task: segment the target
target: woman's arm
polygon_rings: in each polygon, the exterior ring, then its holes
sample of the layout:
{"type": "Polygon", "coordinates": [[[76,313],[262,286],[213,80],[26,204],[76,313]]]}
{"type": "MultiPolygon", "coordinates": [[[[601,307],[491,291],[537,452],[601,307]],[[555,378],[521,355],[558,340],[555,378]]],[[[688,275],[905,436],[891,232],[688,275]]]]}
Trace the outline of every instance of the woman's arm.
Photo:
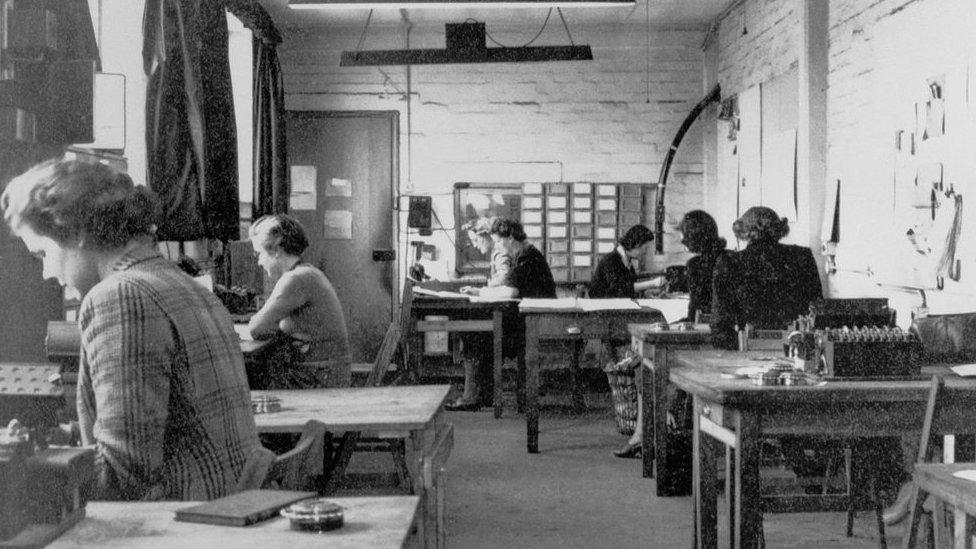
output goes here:
{"type": "Polygon", "coordinates": [[[82,339],[81,373],[79,383],[79,412],[83,444],[94,444],[96,448],[96,478],[95,497],[102,499],[141,499],[160,490],[163,482],[164,442],[169,413],[170,384],[176,346],[168,318],[137,286],[124,282],[121,286],[90,292],[84,303],[80,316],[82,339]]]}
{"type": "Polygon", "coordinates": [[[278,281],[264,306],[251,318],[248,325],[252,338],[257,340],[268,339],[281,332],[290,333],[289,327],[294,328],[286,319],[297,309],[307,302],[304,288],[299,279],[291,273],[285,273],[278,281]]]}

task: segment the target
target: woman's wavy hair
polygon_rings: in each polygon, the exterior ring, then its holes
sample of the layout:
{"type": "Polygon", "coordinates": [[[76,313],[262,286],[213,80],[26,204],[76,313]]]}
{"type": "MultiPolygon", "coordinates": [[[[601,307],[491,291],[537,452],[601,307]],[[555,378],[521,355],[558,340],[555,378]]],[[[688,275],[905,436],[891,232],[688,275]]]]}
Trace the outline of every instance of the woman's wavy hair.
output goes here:
{"type": "Polygon", "coordinates": [[[648,242],[651,242],[654,238],[654,233],[646,226],[638,224],[630,227],[623,237],[619,238],[619,243],[625,250],[629,251],[635,249],[648,242]]]}
{"type": "Polygon", "coordinates": [[[490,233],[499,235],[501,237],[510,237],[517,241],[521,242],[525,240],[527,236],[521,223],[513,219],[507,218],[497,218],[492,224],[490,233]]]}
{"type": "Polygon", "coordinates": [[[122,247],[135,237],[146,236],[154,237],[162,211],[154,193],[145,186],[136,186],[128,175],[103,164],[63,159],[51,159],[35,166],[9,182],[0,198],[0,208],[6,222],[14,232],[26,225],[39,235],[48,237],[61,244],[78,242],[81,246],[97,249],[113,249],[122,247]]]}
{"type": "Polygon", "coordinates": [[[701,253],[712,250],[721,250],[726,248],[727,241],[719,236],[717,224],[713,217],[703,210],[693,210],[686,213],[683,217],[677,228],[683,235],[683,242],[691,253],[701,253]]]}
{"type": "Polygon", "coordinates": [[[263,216],[254,222],[249,230],[249,236],[253,239],[257,238],[260,245],[270,251],[280,248],[285,253],[296,256],[301,256],[310,244],[302,225],[297,219],[285,214],[272,214],[263,216]]]}
{"type": "Polygon", "coordinates": [[[775,211],[767,207],[757,206],[748,209],[742,216],[733,223],[733,232],[737,238],[748,242],[769,241],[776,242],[789,234],[788,219],[779,217],[775,211]]]}

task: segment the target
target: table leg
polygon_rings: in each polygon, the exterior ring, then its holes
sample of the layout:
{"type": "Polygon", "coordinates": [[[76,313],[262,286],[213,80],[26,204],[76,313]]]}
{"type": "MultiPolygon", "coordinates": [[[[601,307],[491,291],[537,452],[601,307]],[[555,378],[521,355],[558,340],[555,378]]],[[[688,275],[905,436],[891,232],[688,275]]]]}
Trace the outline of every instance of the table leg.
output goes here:
{"type": "Polygon", "coordinates": [[[570,380],[573,408],[575,413],[580,413],[584,412],[586,408],[582,388],[580,382],[580,356],[585,345],[585,340],[577,340],[573,342],[573,347],[570,365],[570,380]]]}
{"type": "Polygon", "coordinates": [[[735,412],[736,449],[734,463],[734,477],[735,507],[734,523],[735,537],[731,546],[735,549],[758,548],[762,542],[762,503],[759,472],[760,464],[760,432],[759,418],[751,413],[735,412]]]}
{"type": "Polygon", "coordinates": [[[973,546],[972,541],[974,530],[974,520],[964,511],[957,508],[954,511],[954,549],[972,549],[973,546]]]}
{"type": "Polygon", "coordinates": [[[433,548],[438,546],[437,541],[438,500],[435,493],[427,488],[432,484],[425,474],[423,465],[424,459],[430,452],[438,431],[441,427],[442,418],[437,418],[427,429],[410,430],[410,438],[408,464],[413,464],[416,472],[413,476],[414,493],[420,497],[420,507],[422,515],[418,522],[420,526],[418,538],[422,540],[424,547],[433,548]]]}
{"type": "MultiPolygon", "coordinates": [[[[423,362],[424,351],[423,344],[423,333],[416,330],[411,330],[412,333],[408,339],[408,352],[407,379],[411,382],[416,383],[420,381],[421,377],[421,370],[423,362]]],[[[413,322],[418,321],[414,317],[413,322]]]]}
{"type": "Polygon", "coordinates": [[[519,353],[517,361],[516,384],[516,409],[517,413],[524,413],[525,407],[525,382],[526,362],[524,353],[519,353]]]}
{"type": "Polygon", "coordinates": [[[493,400],[494,414],[494,418],[501,418],[503,408],[502,401],[503,397],[502,376],[503,357],[502,352],[502,311],[497,308],[493,310],[493,368],[494,390],[493,400]]]}
{"type": "MultiPolygon", "coordinates": [[[[657,496],[670,496],[674,495],[662,481],[666,475],[662,468],[666,462],[667,442],[667,385],[669,381],[668,349],[661,345],[655,345],[653,353],[654,360],[652,378],[651,402],[652,426],[653,437],[650,451],[655,461],[654,467],[657,471],[657,496]]],[[[645,409],[645,421],[648,413],[645,409]]],[[[649,402],[645,399],[645,406],[649,402]]],[[[648,448],[644,448],[645,453],[648,448]]]]}
{"type": "MultiPolygon", "coordinates": [[[[638,370],[640,381],[640,407],[639,412],[641,420],[642,438],[642,472],[644,478],[654,478],[654,471],[656,458],[655,453],[655,446],[659,443],[656,420],[654,416],[655,408],[653,400],[655,393],[654,389],[656,371],[642,362],[638,370]]],[[[660,479],[658,480],[657,495],[661,495],[660,479]]]]}
{"type": "Polygon", "coordinates": [[[704,403],[696,396],[694,400],[693,461],[693,547],[700,549],[717,549],[717,508],[715,484],[716,478],[716,459],[713,441],[700,430],[700,417],[704,403]]]}
{"type": "Polygon", "coordinates": [[[529,453],[538,453],[539,405],[539,372],[538,325],[537,318],[533,315],[526,315],[525,320],[525,394],[527,437],[527,447],[529,453]]]}

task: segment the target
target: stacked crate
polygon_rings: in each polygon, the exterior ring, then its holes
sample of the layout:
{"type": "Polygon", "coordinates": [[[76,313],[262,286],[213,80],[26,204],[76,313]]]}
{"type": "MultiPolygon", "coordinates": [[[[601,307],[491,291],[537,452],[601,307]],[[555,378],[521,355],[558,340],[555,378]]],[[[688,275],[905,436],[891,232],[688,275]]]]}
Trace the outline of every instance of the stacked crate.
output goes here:
{"type": "Polygon", "coordinates": [[[544,248],[544,189],[543,185],[535,183],[527,183],[523,185],[523,194],[521,208],[521,221],[529,242],[538,248],[541,252],[544,248]]]}
{"type": "Polygon", "coordinates": [[[632,226],[642,223],[643,199],[642,193],[644,186],[637,184],[619,184],[619,190],[617,224],[618,234],[622,235],[632,226]]]}
{"type": "Polygon", "coordinates": [[[571,231],[572,239],[571,245],[572,257],[572,280],[576,282],[588,282],[591,278],[592,270],[595,264],[594,257],[594,232],[593,189],[591,183],[574,183],[572,187],[571,231]]]}
{"type": "Polygon", "coordinates": [[[545,205],[546,219],[546,231],[547,259],[554,279],[557,283],[570,281],[570,261],[569,202],[570,197],[568,184],[562,183],[553,183],[548,186],[545,205]]]}

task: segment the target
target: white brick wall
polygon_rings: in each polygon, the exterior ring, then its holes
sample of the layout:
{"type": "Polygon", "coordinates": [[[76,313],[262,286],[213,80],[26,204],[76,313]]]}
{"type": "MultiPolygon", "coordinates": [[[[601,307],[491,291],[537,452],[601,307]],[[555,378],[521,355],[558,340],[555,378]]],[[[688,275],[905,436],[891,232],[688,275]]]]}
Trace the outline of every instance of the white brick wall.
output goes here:
{"type": "MultiPolygon", "coordinates": [[[[846,271],[896,269],[902,241],[896,234],[900,220],[893,216],[891,187],[895,167],[892,149],[894,114],[904,110],[905,89],[938,73],[976,69],[976,37],[969,28],[976,6],[971,0],[829,0],[829,47],[827,105],[827,181],[842,180],[841,247],[837,262],[842,271],[828,279],[828,291],[833,295],[887,295],[900,310],[900,320],[907,323],[909,306],[919,303],[915,297],[878,285],[881,277],[846,271]]],[[[748,0],[737,6],[721,21],[714,43],[717,75],[725,95],[737,93],[785,72],[798,58],[800,22],[797,9],[801,0],[748,0]]],[[[952,141],[941,147],[949,159],[945,167],[957,184],[976,191],[970,167],[951,163],[967,146],[959,133],[974,133],[976,116],[946,131],[952,141]]],[[[929,304],[937,310],[949,306],[972,307],[973,287],[963,268],[963,284],[947,282],[945,292],[929,292],[929,304]]],[[[970,258],[970,277],[976,268],[970,258]]]]}
{"type": "MultiPolygon", "coordinates": [[[[355,48],[360,29],[333,29],[284,43],[280,49],[289,109],[396,110],[401,113],[401,184],[403,193],[450,195],[454,181],[575,181],[656,183],[663,157],[682,120],[701,96],[703,31],[654,31],[649,52],[646,33],[639,26],[618,28],[573,27],[574,41],[591,45],[595,61],[510,64],[426,65],[412,67],[411,135],[407,136],[406,94],[406,67],[339,68],[339,50],[355,48]],[[650,79],[644,71],[650,54],[650,79]]],[[[687,208],[700,206],[702,189],[701,136],[696,127],[686,137],[673,166],[668,194],[669,222],[676,222],[687,208]]],[[[410,38],[412,47],[443,47],[443,25],[429,28],[415,27],[410,38]]],[[[442,277],[453,265],[453,253],[447,240],[439,231],[427,239],[440,247],[439,260],[427,268],[442,277]]],[[[366,49],[403,48],[402,30],[370,33],[366,49]]],[[[488,22],[488,32],[505,44],[518,44],[538,29],[534,27],[495,30],[488,22]]],[[[438,218],[452,226],[451,200],[435,200],[438,218]]],[[[560,44],[567,40],[558,34],[541,43],[560,44]]],[[[665,258],[656,258],[663,266],[672,262],[665,258]]]]}

